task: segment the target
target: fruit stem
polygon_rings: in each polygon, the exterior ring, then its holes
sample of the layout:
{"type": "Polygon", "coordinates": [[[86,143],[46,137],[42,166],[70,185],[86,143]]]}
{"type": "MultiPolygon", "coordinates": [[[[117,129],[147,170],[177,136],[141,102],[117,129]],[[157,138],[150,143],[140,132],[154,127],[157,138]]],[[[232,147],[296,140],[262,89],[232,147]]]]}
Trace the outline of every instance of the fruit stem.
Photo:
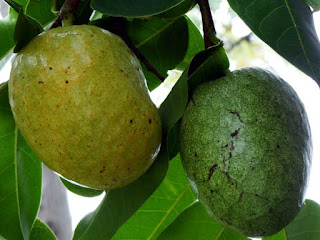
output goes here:
{"type": "Polygon", "coordinates": [[[205,48],[207,49],[212,46],[218,45],[220,42],[220,38],[219,40],[216,36],[216,32],[209,4],[208,0],[197,0],[197,2],[200,8],[202,19],[203,26],[204,38],[205,48]]]}
{"type": "Polygon", "coordinates": [[[62,26],[62,22],[65,25],[72,25],[75,21],[75,17],[76,11],[79,5],[81,0],[66,0],[62,7],[61,6],[60,12],[54,23],[52,24],[51,29],[54,28],[62,26]]]}

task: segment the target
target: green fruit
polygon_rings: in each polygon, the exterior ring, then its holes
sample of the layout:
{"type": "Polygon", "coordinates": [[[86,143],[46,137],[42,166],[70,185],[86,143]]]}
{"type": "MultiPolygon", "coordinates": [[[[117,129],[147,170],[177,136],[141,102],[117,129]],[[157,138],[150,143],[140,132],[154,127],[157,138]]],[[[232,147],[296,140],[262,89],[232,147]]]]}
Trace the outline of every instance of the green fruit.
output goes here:
{"type": "Polygon", "coordinates": [[[159,151],[161,139],[161,124],[157,109],[150,99],[145,80],[139,61],[123,41],[117,36],[107,31],[94,26],[81,25],[53,29],[45,32],[36,37],[18,53],[14,61],[9,83],[9,95],[11,107],[17,124],[29,145],[42,161],[50,168],[63,176],[80,184],[99,189],[110,189],[124,186],[134,181],[150,167],[159,151]]]}
{"type": "Polygon", "coordinates": [[[309,126],[306,113],[303,106],[294,90],[280,78],[267,71],[256,68],[248,68],[235,71],[220,79],[200,85],[195,91],[188,105],[181,124],[181,156],[183,165],[192,185],[197,193],[200,201],[211,216],[225,226],[246,236],[255,237],[272,235],[286,226],[297,214],[303,202],[311,160],[312,145],[309,126]]]}

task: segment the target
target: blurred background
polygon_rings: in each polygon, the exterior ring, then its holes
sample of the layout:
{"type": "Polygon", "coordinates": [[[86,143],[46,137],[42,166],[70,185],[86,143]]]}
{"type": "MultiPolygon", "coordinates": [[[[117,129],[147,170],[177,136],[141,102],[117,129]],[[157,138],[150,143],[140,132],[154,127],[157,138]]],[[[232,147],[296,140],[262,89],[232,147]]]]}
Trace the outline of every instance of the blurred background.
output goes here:
{"type": "MultiPolygon", "coordinates": [[[[320,93],[319,88],[313,80],[297,69],[285,60],[267,45],[254,35],[251,31],[235,13],[230,8],[226,0],[211,0],[210,2],[214,21],[218,36],[224,43],[230,60],[231,70],[237,69],[243,67],[256,66],[265,68],[279,75],[291,85],[296,91],[305,105],[312,131],[313,143],[314,148],[313,157],[313,163],[308,190],[305,197],[320,203],[320,193],[319,189],[320,175],[320,148],[316,147],[320,145],[320,115],[318,107],[320,100],[320,93]]],[[[72,236],[72,232],[83,217],[92,211],[98,206],[105,194],[92,198],[81,197],[65,190],[57,175],[44,168],[43,191],[44,192],[39,217],[45,221],[56,233],[60,240],[69,240],[72,236]]],[[[163,84],[151,93],[154,102],[159,105],[181,74],[179,71],[171,71],[169,76],[163,84]]],[[[195,23],[202,33],[200,10],[196,7],[188,13],[188,17],[195,23]]],[[[11,64],[9,62],[0,72],[0,83],[7,81],[9,77],[11,64]]],[[[4,18],[7,14],[8,10],[7,4],[2,0],[0,0],[0,19],[4,18]]],[[[318,35],[320,34],[320,13],[314,12],[314,19],[318,35]]]]}

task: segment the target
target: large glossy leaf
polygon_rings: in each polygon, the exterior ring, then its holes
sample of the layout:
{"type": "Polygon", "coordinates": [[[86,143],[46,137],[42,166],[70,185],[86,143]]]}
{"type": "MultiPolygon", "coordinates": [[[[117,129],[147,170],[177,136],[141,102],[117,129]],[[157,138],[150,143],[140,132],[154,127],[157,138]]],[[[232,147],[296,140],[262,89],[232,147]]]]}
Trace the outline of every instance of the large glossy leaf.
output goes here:
{"type": "MultiPolygon", "coordinates": [[[[129,36],[136,48],[140,50],[142,54],[148,61],[163,77],[167,77],[167,71],[175,68],[185,57],[188,47],[188,26],[186,18],[182,17],[171,20],[154,17],[147,20],[142,20],[136,19],[130,22],[127,22],[127,30],[129,36]]],[[[144,73],[148,83],[149,89],[152,90],[160,84],[161,82],[154,74],[148,71],[144,65],[143,66],[144,73]]]]}
{"type": "Polygon", "coordinates": [[[200,240],[206,240],[210,239],[221,240],[249,240],[249,239],[238,234],[225,228],[217,222],[212,219],[207,213],[203,207],[199,202],[193,204],[177,217],[175,221],[164,230],[158,239],[161,240],[174,240],[178,239],[191,240],[195,239],[200,240]]]}
{"type": "Polygon", "coordinates": [[[311,10],[304,0],[228,0],[230,5],[253,31],[258,36],[286,59],[298,68],[316,80],[320,85],[320,44],[315,29],[311,10]]]}
{"type": "Polygon", "coordinates": [[[70,191],[78,195],[86,197],[93,197],[101,195],[103,192],[103,190],[99,190],[90,188],[83,186],[78,185],[74,183],[72,183],[66,180],[67,179],[60,178],[60,179],[66,188],[70,191]]]}
{"type": "Polygon", "coordinates": [[[43,27],[55,19],[55,16],[51,10],[52,6],[52,0],[40,0],[42,1],[36,0],[29,0],[29,2],[26,10],[26,14],[37,20],[43,27]]]}
{"type": "Polygon", "coordinates": [[[40,23],[36,20],[27,15],[26,16],[21,8],[16,24],[14,34],[14,40],[16,44],[14,51],[15,53],[19,52],[22,48],[36,36],[43,31],[43,29],[40,23]]]}
{"type": "Polygon", "coordinates": [[[165,12],[161,13],[158,15],[156,16],[163,18],[174,18],[179,17],[185,14],[190,10],[191,10],[193,6],[195,6],[196,3],[195,0],[184,0],[183,2],[176,6],[172,8],[165,12]]]}
{"type": "Polygon", "coordinates": [[[197,199],[192,191],[192,190],[182,166],[179,155],[170,162],[168,174],[160,186],[134,215],[122,226],[112,240],[129,239],[156,239],[159,235],[177,216],[180,213],[187,207],[197,199]]]}
{"type": "Polygon", "coordinates": [[[39,207],[41,195],[41,176],[42,170],[40,161],[31,150],[18,130],[15,124],[10,108],[8,100],[8,88],[6,83],[0,86],[0,183],[0,217],[1,221],[0,228],[0,235],[7,239],[14,240],[28,239],[32,226],[37,214],[39,207]]]}
{"type": "Polygon", "coordinates": [[[39,219],[37,219],[34,224],[31,232],[29,240],[55,240],[57,239],[55,235],[49,227],[43,222],[39,219]]]}
{"type": "Polygon", "coordinates": [[[182,70],[186,69],[195,55],[201,51],[205,50],[203,37],[202,36],[200,32],[194,23],[187,17],[188,29],[188,35],[189,33],[188,42],[188,49],[184,59],[183,60],[177,67],[177,69],[182,70]]]}
{"type": "Polygon", "coordinates": [[[172,8],[180,3],[185,0],[163,0],[159,1],[141,0],[92,0],[91,4],[92,8],[107,15],[113,16],[136,17],[149,16],[157,14],[165,11],[172,8]]]}
{"type": "Polygon", "coordinates": [[[320,233],[319,229],[320,223],[320,205],[315,202],[311,200],[306,200],[299,213],[295,219],[283,230],[278,233],[272,237],[264,238],[264,240],[320,240],[320,233]]]}
{"type": "Polygon", "coordinates": [[[77,240],[80,239],[82,240],[111,239],[112,237],[125,221],[127,221],[149,197],[160,184],[164,178],[168,167],[168,157],[164,147],[162,148],[156,160],[149,170],[141,177],[138,180],[123,188],[106,191],[106,195],[97,209],[93,212],[87,215],[81,220],[76,229],[73,239],[77,240]]]}
{"type": "MultiPolygon", "coordinates": [[[[211,48],[199,53],[193,58],[191,63],[179,79],[165,100],[160,107],[160,114],[162,121],[163,127],[168,133],[169,131],[168,137],[178,140],[179,138],[175,133],[169,132],[182,116],[184,112],[188,102],[189,98],[189,91],[193,90],[197,85],[207,81],[211,81],[221,77],[225,75],[228,70],[229,66],[229,62],[222,44],[211,48]]],[[[172,152],[168,148],[169,156],[175,156],[178,152],[172,152]]],[[[173,143],[169,138],[167,141],[173,143]]],[[[173,150],[177,150],[175,147],[173,150]]]]}

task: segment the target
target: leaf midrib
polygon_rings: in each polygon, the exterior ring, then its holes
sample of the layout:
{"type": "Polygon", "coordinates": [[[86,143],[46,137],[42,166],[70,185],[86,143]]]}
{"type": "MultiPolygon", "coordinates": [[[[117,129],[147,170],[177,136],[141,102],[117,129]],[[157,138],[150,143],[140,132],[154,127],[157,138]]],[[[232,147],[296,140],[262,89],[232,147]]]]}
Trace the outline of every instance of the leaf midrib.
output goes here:
{"type": "Polygon", "coordinates": [[[149,236],[147,239],[148,240],[150,240],[155,234],[160,227],[167,218],[171,212],[172,212],[175,207],[186,193],[189,188],[190,188],[190,184],[188,184],[184,189],[170,208],[165,215],[161,220],[158,225],[157,225],[153,231],[149,236]]]}
{"type": "Polygon", "coordinates": [[[302,49],[304,55],[308,63],[308,64],[310,67],[314,77],[316,77],[316,75],[312,66],[309,58],[306,52],[305,47],[302,41],[301,36],[299,31],[294,17],[291,9],[289,5],[288,0],[284,0],[286,7],[287,8],[290,15],[290,17],[291,19],[297,34],[298,39],[302,49]]]}
{"type": "Polygon", "coordinates": [[[135,46],[137,48],[139,48],[154,37],[159,34],[165,30],[179,19],[181,18],[177,18],[177,19],[170,22],[169,20],[167,23],[170,23],[165,25],[164,26],[154,33],[152,34],[144,40],[135,46]]]}

